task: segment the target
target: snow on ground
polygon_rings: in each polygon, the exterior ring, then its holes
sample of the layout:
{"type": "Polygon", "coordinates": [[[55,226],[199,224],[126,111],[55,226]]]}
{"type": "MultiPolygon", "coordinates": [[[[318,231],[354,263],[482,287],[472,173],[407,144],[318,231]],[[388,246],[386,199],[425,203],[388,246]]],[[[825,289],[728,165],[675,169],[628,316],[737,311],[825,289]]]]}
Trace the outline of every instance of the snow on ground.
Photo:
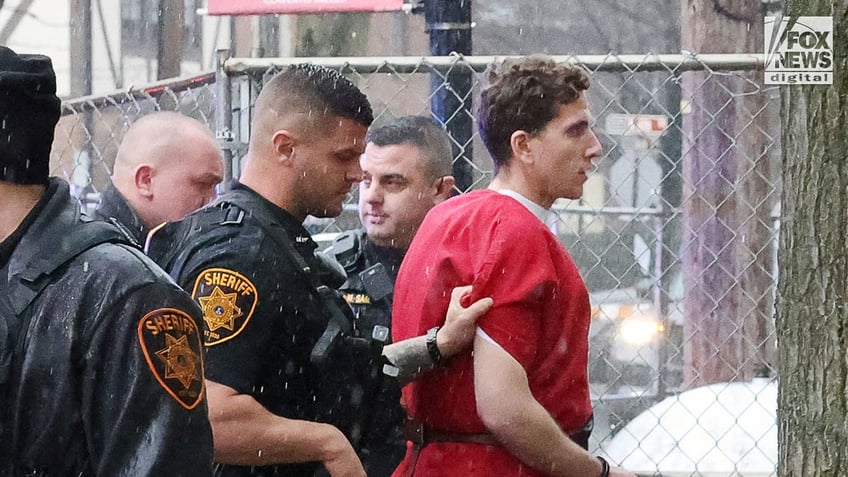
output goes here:
{"type": "Polygon", "coordinates": [[[651,475],[657,472],[685,475],[774,476],[778,458],[777,441],[777,383],[766,379],[756,379],[748,383],[720,383],[694,389],[667,398],[636,417],[617,433],[602,450],[610,460],[631,471],[651,475]]]}

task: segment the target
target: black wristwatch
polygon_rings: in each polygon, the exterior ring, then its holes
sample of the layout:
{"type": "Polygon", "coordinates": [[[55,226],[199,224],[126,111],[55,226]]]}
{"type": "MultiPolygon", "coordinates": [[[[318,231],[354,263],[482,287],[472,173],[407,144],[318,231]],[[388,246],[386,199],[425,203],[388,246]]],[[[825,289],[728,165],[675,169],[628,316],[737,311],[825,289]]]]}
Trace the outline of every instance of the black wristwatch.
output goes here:
{"type": "Polygon", "coordinates": [[[437,334],[440,328],[441,327],[436,326],[428,330],[426,336],[426,344],[429,356],[432,362],[437,365],[442,361],[442,355],[438,347],[437,342],[437,334]]]}

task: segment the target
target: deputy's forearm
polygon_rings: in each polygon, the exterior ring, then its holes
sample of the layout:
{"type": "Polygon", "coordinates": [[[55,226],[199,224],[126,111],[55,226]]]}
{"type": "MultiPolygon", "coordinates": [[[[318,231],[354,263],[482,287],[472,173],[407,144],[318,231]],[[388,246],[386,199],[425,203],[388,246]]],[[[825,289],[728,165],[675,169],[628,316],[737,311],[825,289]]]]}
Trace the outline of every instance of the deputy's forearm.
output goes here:
{"type": "Polygon", "coordinates": [[[324,462],[345,459],[353,469],[360,465],[354,451],[341,431],[331,425],[276,416],[266,409],[251,396],[237,393],[233,388],[207,380],[206,384],[210,422],[213,433],[216,462],[237,465],[264,465],[318,461],[324,462]]]}

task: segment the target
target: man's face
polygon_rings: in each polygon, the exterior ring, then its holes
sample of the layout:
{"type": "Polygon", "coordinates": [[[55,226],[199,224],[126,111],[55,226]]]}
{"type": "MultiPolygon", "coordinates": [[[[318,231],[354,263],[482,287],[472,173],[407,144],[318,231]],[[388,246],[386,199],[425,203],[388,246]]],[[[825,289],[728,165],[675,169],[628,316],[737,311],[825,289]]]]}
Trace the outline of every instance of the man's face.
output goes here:
{"type": "Polygon", "coordinates": [[[203,140],[187,141],[174,149],[172,159],[157,168],[151,181],[153,189],[153,202],[149,208],[156,216],[154,221],[158,223],[180,220],[189,213],[209,203],[216,196],[216,187],[223,179],[223,165],[221,155],[212,139],[203,137],[203,140]]]}
{"type": "Polygon", "coordinates": [[[299,175],[298,194],[302,199],[301,209],[304,213],[319,217],[335,217],[341,213],[344,200],[354,184],[360,181],[362,176],[359,159],[364,150],[364,143],[367,127],[347,118],[332,117],[318,123],[312,132],[298,140],[293,147],[293,156],[299,175]]]}
{"type": "Polygon", "coordinates": [[[558,115],[543,129],[530,139],[537,165],[534,176],[542,198],[551,203],[558,198],[578,199],[582,195],[583,185],[587,179],[587,173],[594,168],[592,160],[600,156],[602,148],[598,139],[589,126],[591,117],[584,99],[580,98],[576,101],[560,106],[558,115]]]}
{"type": "Polygon", "coordinates": [[[372,143],[368,143],[360,161],[364,176],[359,189],[359,216],[370,240],[378,245],[406,249],[426,214],[437,202],[443,199],[439,194],[438,179],[427,180],[423,166],[426,162],[421,150],[416,146],[409,144],[378,146],[372,143]]]}

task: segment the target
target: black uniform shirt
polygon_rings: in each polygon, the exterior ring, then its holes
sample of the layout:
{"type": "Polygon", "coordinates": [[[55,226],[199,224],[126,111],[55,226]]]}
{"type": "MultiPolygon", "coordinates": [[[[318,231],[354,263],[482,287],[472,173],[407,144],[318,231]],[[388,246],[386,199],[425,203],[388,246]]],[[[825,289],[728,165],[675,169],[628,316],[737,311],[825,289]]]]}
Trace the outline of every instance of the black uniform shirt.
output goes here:
{"type": "Polygon", "coordinates": [[[43,200],[31,215],[32,219],[0,270],[0,320],[13,344],[10,365],[0,388],[0,475],[99,476],[205,476],[211,473],[212,441],[203,391],[203,367],[200,334],[197,324],[199,310],[175,283],[110,225],[84,220],[70,198],[67,183],[53,178],[43,200]]]}
{"type": "MultiPolygon", "coordinates": [[[[316,367],[310,360],[312,349],[327,327],[328,318],[308,278],[301,272],[280,240],[286,240],[314,271],[321,267],[314,255],[316,245],[299,221],[246,186],[234,182],[233,187],[209,206],[193,213],[180,222],[167,226],[152,237],[150,254],[196,299],[203,311],[205,340],[207,348],[207,378],[251,396],[272,413],[289,418],[330,423],[338,427],[356,442],[358,432],[355,422],[361,399],[349,384],[352,364],[341,352],[334,352],[325,368],[316,367]]],[[[219,475],[311,475],[319,466],[313,463],[255,468],[228,466],[219,475]]]]}

